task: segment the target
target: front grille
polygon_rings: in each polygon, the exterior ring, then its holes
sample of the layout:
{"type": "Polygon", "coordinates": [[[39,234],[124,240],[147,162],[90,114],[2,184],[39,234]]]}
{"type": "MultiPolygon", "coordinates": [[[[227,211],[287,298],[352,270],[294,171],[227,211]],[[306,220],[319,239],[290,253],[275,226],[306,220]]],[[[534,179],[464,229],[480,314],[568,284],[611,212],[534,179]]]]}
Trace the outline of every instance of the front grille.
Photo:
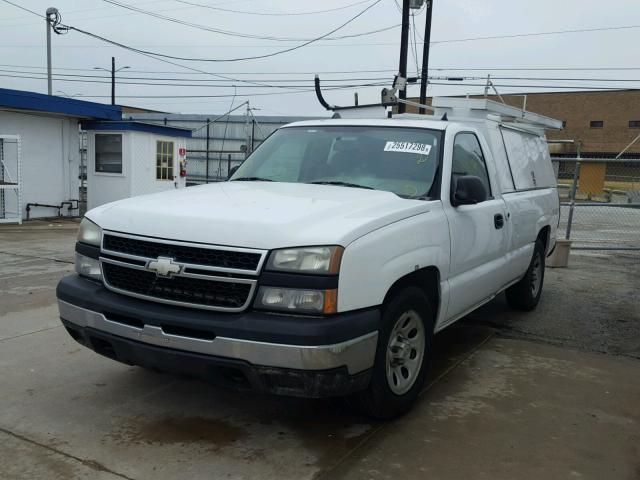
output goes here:
{"type": "Polygon", "coordinates": [[[173,258],[175,262],[195,264],[204,266],[252,271],[257,270],[261,257],[261,253],[222,250],[162,243],[105,234],[103,240],[103,249],[114,252],[156,259],[160,256],[173,258]]]}
{"type": "Polygon", "coordinates": [[[244,306],[251,292],[251,284],[198,279],[180,276],[169,278],[158,277],[155,273],[103,262],[102,269],[106,283],[113,288],[135,294],[172,302],[188,303],[197,306],[238,309],[244,306]]]}

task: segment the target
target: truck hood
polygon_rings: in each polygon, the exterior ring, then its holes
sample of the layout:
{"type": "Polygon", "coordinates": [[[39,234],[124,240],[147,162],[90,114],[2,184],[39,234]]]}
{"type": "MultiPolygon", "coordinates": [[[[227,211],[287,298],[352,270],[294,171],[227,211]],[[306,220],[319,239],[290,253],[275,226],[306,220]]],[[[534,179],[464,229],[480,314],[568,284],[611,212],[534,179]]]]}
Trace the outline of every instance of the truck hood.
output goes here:
{"type": "Polygon", "coordinates": [[[220,182],[126,199],[101,206],[87,213],[87,217],[106,230],[177,240],[262,249],[267,249],[311,245],[346,245],[369,232],[405,218],[429,211],[429,201],[407,200],[389,192],[335,186],[269,182],[220,182]]]}

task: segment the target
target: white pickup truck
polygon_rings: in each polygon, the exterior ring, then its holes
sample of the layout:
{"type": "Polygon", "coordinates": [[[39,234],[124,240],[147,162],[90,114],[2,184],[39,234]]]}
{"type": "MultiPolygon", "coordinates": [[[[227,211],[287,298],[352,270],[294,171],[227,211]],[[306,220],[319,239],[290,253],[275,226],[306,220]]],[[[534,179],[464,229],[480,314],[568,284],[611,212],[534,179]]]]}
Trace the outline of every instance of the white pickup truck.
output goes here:
{"type": "Polygon", "coordinates": [[[543,129],[562,127],[559,121],[486,100],[435,98],[435,117],[405,115],[379,119],[338,119],[297,122],[277,130],[240,166],[229,181],[117,201],[89,211],[81,223],[76,248],[76,272],[60,281],[57,290],[61,320],[73,338],[98,353],[127,364],[190,375],[269,393],[312,397],[345,396],[371,416],[389,418],[407,411],[424,385],[434,348],[434,334],[505,291],[510,306],[524,310],[535,309],[542,292],[545,256],[554,248],[559,216],[559,200],[543,129]]]}

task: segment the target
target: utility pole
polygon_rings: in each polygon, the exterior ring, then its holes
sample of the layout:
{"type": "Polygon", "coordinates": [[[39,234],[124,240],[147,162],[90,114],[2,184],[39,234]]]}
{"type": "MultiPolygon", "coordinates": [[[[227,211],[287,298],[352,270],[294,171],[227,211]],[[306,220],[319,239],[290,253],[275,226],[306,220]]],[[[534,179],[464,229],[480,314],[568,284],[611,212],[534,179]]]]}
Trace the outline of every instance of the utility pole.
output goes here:
{"type": "Polygon", "coordinates": [[[51,7],[46,10],[45,16],[46,28],[47,54],[47,73],[48,91],[48,95],[52,95],[52,67],[51,44],[51,38],[52,22],[58,18],[59,14],[58,9],[51,7]]]}
{"type": "MultiPolygon", "coordinates": [[[[406,79],[407,75],[408,40],[410,24],[410,0],[403,0],[402,7],[402,17],[401,40],[400,48],[399,71],[399,76],[406,79]]],[[[404,113],[406,110],[406,105],[403,103],[399,103],[398,108],[398,113],[404,113]]],[[[406,87],[399,92],[399,99],[406,99],[406,87]]]]}
{"type": "Polygon", "coordinates": [[[115,106],[115,74],[121,70],[131,68],[128,66],[124,66],[117,69],[115,67],[115,57],[111,57],[111,68],[110,70],[100,67],[94,67],[94,70],[99,70],[106,71],[111,73],[111,104],[115,106]]]}
{"type": "Polygon", "coordinates": [[[251,152],[251,137],[250,120],[251,110],[249,101],[247,101],[246,107],[245,124],[246,142],[245,159],[251,152]]]}
{"type": "MultiPolygon", "coordinates": [[[[422,105],[426,105],[426,98],[428,78],[428,70],[429,58],[430,42],[431,28],[432,22],[433,0],[427,0],[426,9],[426,18],[424,38],[421,74],[420,97],[419,103],[422,105]]],[[[425,109],[420,106],[419,111],[420,114],[425,114],[425,109]]]]}
{"type": "Polygon", "coordinates": [[[111,60],[111,104],[115,106],[115,57],[112,57],[111,60]]]}

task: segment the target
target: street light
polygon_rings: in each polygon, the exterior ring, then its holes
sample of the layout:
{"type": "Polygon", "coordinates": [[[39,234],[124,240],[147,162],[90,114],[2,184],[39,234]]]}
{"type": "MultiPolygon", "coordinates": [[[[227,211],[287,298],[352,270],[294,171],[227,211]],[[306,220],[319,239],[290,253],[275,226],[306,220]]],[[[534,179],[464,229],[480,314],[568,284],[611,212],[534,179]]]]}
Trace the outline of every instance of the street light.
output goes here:
{"type": "MultiPolygon", "coordinates": [[[[124,66],[117,69],[115,67],[115,57],[112,57],[111,68],[110,73],[111,71],[111,104],[115,106],[115,73],[124,69],[129,69],[129,66],[124,66]]],[[[93,67],[94,70],[101,70],[109,72],[109,70],[102,67],[93,67]]]]}
{"type": "Polygon", "coordinates": [[[57,90],[56,93],[59,93],[68,98],[72,98],[82,96],[84,95],[80,93],[73,94],[69,94],[63,91],[59,90],[57,90]]]}

